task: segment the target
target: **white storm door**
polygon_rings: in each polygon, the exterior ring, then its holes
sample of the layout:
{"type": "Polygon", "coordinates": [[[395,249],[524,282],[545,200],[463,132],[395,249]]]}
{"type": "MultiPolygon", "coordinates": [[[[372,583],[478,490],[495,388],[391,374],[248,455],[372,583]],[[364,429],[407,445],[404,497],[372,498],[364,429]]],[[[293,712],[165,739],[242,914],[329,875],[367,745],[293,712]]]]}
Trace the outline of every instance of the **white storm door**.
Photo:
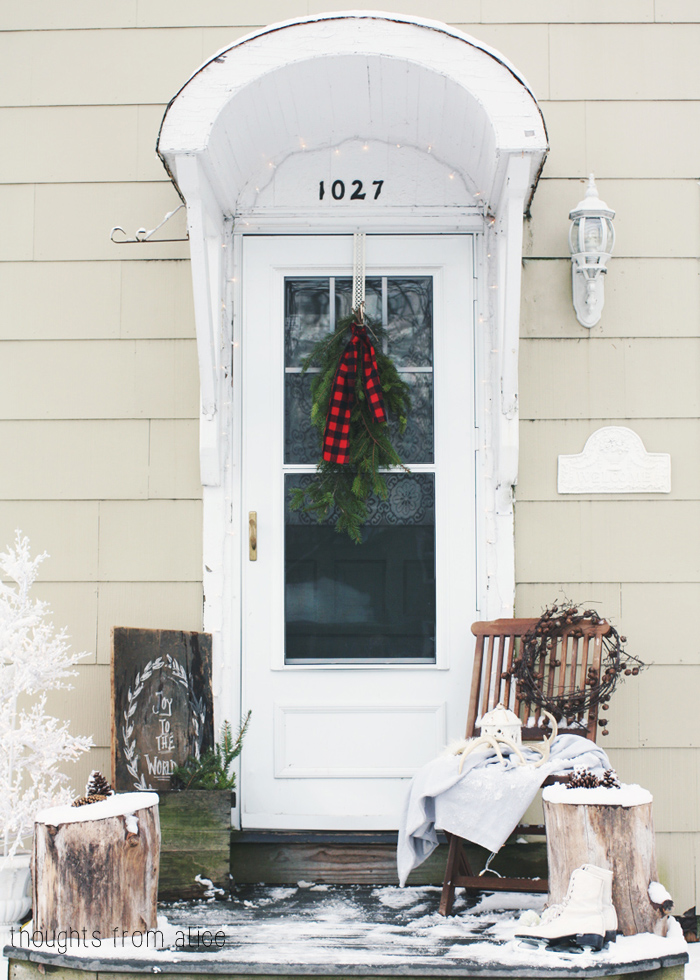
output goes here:
{"type": "Polygon", "coordinates": [[[310,376],[301,374],[302,357],[349,312],[352,269],[352,236],[243,236],[242,251],[242,684],[243,710],[253,710],[242,758],[241,819],[243,828],[336,829],[396,829],[410,776],[464,730],[471,672],[471,624],[475,617],[473,286],[473,236],[366,236],[367,312],[388,329],[387,351],[412,387],[413,409],[406,433],[396,445],[410,472],[387,473],[388,500],[372,500],[362,545],[287,507],[290,488],[312,478],[320,452],[318,435],[308,420],[310,376]],[[257,560],[248,559],[248,512],[257,513],[257,560]]]}

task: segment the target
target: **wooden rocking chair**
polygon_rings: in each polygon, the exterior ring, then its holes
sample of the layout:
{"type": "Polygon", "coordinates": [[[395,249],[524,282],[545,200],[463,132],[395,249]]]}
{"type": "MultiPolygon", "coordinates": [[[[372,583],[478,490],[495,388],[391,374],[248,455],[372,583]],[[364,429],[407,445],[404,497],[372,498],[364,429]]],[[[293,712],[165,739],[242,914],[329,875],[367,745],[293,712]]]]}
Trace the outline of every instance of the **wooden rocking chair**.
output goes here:
{"type": "MultiPolygon", "coordinates": [[[[467,739],[478,735],[476,724],[482,715],[500,703],[514,711],[523,723],[522,740],[542,740],[547,733],[538,709],[532,709],[520,699],[516,680],[509,675],[513,662],[518,657],[521,638],[537,624],[538,619],[502,619],[472,624],[472,632],[477,636],[466,735],[467,739]]],[[[585,689],[588,670],[593,667],[599,674],[602,656],[602,639],[610,630],[609,623],[583,620],[576,628],[576,636],[566,632],[553,647],[542,667],[540,682],[549,695],[585,689]]],[[[539,892],[548,892],[548,879],[538,879],[474,875],[464,851],[462,838],[448,832],[449,849],[439,911],[445,916],[451,913],[456,886],[471,890],[497,890],[539,892]]],[[[570,733],[581,735],[595,741],[598,709],[597,703],[585,711],[580,719],[569,725],[565,720],[559,723],[559,734],[570,733]]],[[[519,825],[514,832],[529,835],[545,835],[544,825],[519,825]]],[[[543,785],[558,781],[557,776],[549,776],[543,785]]]]}

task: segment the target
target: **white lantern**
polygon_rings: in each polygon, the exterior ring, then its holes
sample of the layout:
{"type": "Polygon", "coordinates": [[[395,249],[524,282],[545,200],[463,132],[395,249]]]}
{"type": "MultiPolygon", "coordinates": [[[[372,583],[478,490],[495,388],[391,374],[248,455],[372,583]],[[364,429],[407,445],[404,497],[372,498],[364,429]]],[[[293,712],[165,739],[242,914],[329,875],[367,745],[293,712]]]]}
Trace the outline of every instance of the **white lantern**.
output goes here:
{"type": "Polygon", "coordinates": [[[589,328],[597,324],[600,320],[604,299],[603,277],[607,272],[607,263],[613,250],[615,237],[612,220],[616,214],[598,196],[593,174],[591,174],[585,197],[569,215],[572,222],[569,233],[569,243],[572,259],[572,280],[573,302],[579,323],[589,328]]]}
{"type": "Polygon", "coordinates": [[[522,724],[516,714],[500,703],[495,708],[485,713],[477,724],[481,731],[481,736],[491,736],[508,738],[517,745],[522,745],[522,737],[521,732],[522,724]]]}

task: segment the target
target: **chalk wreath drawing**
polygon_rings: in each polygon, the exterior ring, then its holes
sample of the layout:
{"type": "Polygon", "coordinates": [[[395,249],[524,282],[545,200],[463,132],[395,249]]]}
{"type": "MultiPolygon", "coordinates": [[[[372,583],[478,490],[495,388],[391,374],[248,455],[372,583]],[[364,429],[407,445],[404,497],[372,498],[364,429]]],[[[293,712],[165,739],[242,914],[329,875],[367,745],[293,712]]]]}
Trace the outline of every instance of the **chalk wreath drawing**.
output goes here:
{"type": "Polygon", "coordinates": [[[151,790],[155,787],[146,784],[144,772],[139,773],[139,756],[136,751],[136,739],[132,738],[135,726],[133,719],[138,706],[138,699],[144,688],[146,682],[156,671],[169,668],[175,681],[187,689],[194,733],[194,755],[199,760],[206,719],[206,706],[204,698],[197,698],[193,690],[184,667],[174,658],[167,653],[165,660],[161,657],[148,661],[141,671],[137,671],[133,683],[133,692],[130,686],[127,693],[127,708],[123,713],[124,723],[121,727],[122,735],[122,746],[128,772],[136,780],[133,785],[136,790],[151,790]]]}

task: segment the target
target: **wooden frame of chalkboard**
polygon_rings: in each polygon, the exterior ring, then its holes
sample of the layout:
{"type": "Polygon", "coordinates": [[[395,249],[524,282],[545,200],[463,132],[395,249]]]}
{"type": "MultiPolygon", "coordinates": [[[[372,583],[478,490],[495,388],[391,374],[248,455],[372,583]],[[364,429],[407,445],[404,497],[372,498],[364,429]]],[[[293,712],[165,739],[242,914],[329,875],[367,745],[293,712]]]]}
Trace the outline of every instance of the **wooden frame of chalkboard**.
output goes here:
{"type": "Polygon", "coordinates": [[[197,757],[214,745],[212,682],[212,643],[210,634],[184,631],[113,627],[112,632],[112,784],[116,791],[170,790],[170,776],[175,765],[182,765],[190,755],[197,757]]]}

